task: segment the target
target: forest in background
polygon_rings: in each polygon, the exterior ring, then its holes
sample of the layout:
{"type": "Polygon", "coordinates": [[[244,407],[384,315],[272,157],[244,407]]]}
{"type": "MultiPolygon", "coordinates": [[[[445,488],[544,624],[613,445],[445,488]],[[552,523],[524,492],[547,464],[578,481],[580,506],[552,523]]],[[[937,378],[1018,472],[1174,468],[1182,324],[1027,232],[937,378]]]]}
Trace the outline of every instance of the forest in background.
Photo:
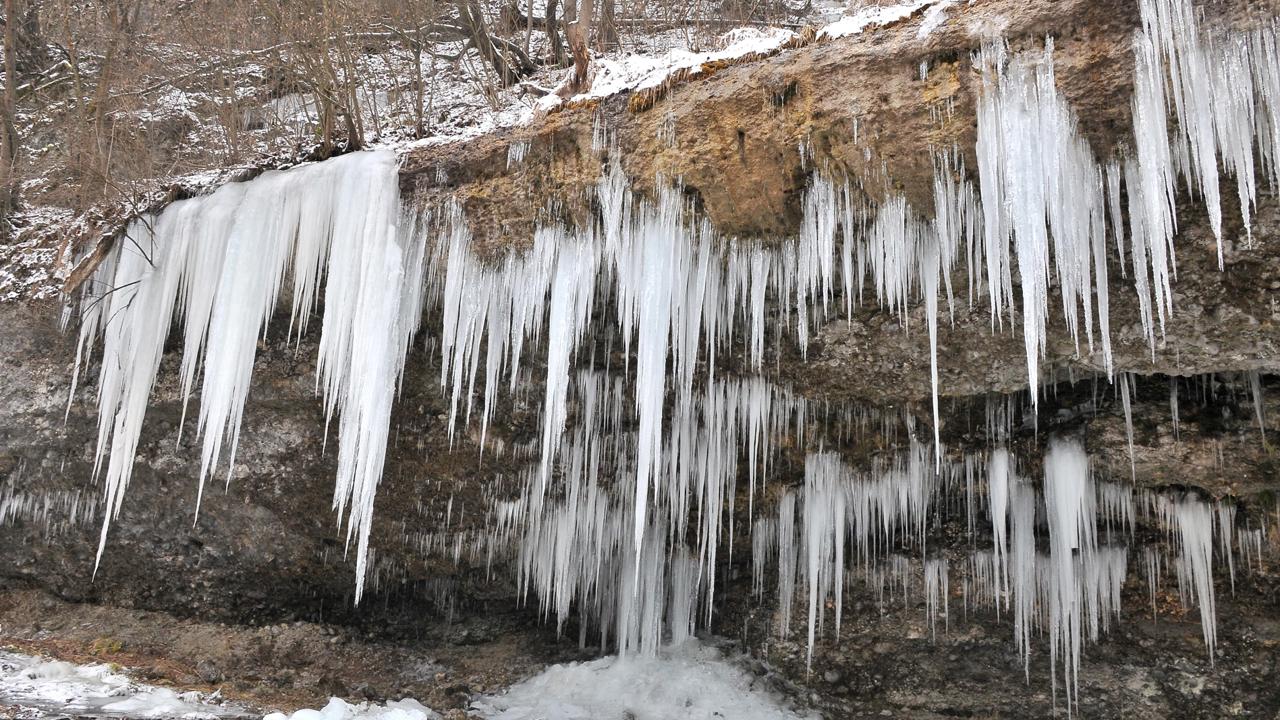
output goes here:
{"type": "Polygon", "coordinates": [[[587,84],[591,57],[605,52],[651,52],[672,47],[701,48],[732,26],[793,24],[813,10],[813,0],[595,0],[233,0],[3,0],[3,91],[0,95],[0,231],[7,238],[23,226],[47,221],[47,213],[20,212],[36,205],[78,215],[108,207],[138,210],[168,179],[234,166],[260,166],[285,158],[319,158],[379,141],[430,138],[446,126],[475,124],[479,115],[550,93],[567,94],[587,84]]]}

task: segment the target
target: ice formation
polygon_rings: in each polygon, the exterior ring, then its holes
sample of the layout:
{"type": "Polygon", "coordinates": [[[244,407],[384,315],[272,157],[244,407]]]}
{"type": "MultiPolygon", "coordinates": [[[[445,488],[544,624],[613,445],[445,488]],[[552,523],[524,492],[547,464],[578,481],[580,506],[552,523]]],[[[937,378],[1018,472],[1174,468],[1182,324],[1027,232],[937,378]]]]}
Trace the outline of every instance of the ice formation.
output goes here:
{"type": "MultiPolygon", "coordinates": [[[[966,293],[971,307],[986,300],[994,333],[1021,314],[1030,402],[1037,404],[1054,292],[1073,345],[1118,383],[1132,449],[1131,375],[1113,367],[1109,258],[1132,280],[1152,354],[1173,308],[1175,193],[1181,179],[1204,201],[1221,237],[1218,172],[1234,176],[1246,223],[1259,169],[1275,185],[1280,147],[1280,68],[1273,26],[1217,39],[1200,33],[1186,0],[1143,0],[1143,29],[1135,36],[1134,153],[1101,161],[1078,131],[1074,112],[1055,85],[1052,41],[1038,54],[1012,56],[1001,42],[984,47],[973,59],[979,78],[975,180],[956,149],[934,149],[934,217],[926,218],[893,192],[873,206],[854,181],[815,164],[797,237],[771,244],[721,238],[668,182],[650,197],[633,192],[617,158],[606,155],[594,194],[600,215],[573,228],[547,216],[535,230],[530,248],[495,258],[478,254],[461,207],[401,208],[394,155],[364,152],[226,187],[134,222],[85,291],[76,373],[100,342],[98,468],[106,463],[103,538],[121,507],[170,325],[182,326],[180,385],[184,404],[201,383],[196,432],[202,440],[200,480],[234,464],[258,341],[287,298],[289,340],[300,339],[323,304],[315,384],[340,440],[334,505],[356,545],[357,597],[364,590],[374,498],[382,470],[395,394],[419,320],[430,308],[451,437],[476,422],[481,452],[503,451],[488,434],[501,393],[515,393],[533,368],[545,367],[539,433],[532,446],[512,449],[534,462],[515,480],[516,492],[480,510],[482,530],[452,531],[456,509],[450,496],[443,526],[413,535],[419,551],[484,562],[509,552],[522,592],[562,629],[576,618],[580,642],[652,657],[711,623],[721,549],[731,546],[740,479],[744,479],[754,596],[777,595],[777,633],[790,633],[798,592],[803,598],[810,662],[828,628],[839,641],[846,587],[855,576],[895,603],[923,599],[931,636],[951,626],[950,599],[961,586],[966,610],[1012,614],[1012,634],[1028,675],[1035,637],[1047,635],[1055,685],[1060,667],[1069,709],[1076,703],[1083,644],[1104,634],[1119,611],[1135,515],[1157,517],[1175,539],[1177,558],[1143,554],[1152,593],[1164,572],[1176,572],[1182,601],[1198,606],[1210,655],[1215,647],[1214,538],[1232,573],[1237,552],[1247,568],[1263,552],[1255,534],[1234,528],[1234,515],[1198,498],[1148,494],[1096,478],[1078,440],[1054,438],[1038,474],[1006,447],[1020,418],[1010,403],[987,408],[988,453],[950,453],[941,441],[939,325],[966,293]],[[767,379],[788,341],[804,356],[825,321],[862,310],[865,300],[909,329],[914,312],[923,312],[930,347],[931,433],[903,411],[828,406],[767,379]],[[951,558],[926,545],[931,512],[961,506],[971,535],[990,524],[992,546],[951,558]],[[839,441],[871,437],[895,449],[853,468],[838,452],[839,441]],[[767,491],[786,450],[804,484],[767,491]]],[[[523,141],[509,147],[508,165],[520,166],[529,148],[523,141]]],[[[1251,383],[1261,425],[1261,386],[1251,383]]]]}
{"type": "Polygon", "coordinates": [[[440,715],[417,701],[409,698],[389,701],[384,704],[364,702],[354,705],[334,696],[322,709],[301,709],[289,714],[277,712],[266,715],[262,720],[439,720],[440,715]]]}
{"type": "Polygon", "coordinates": [[[502,693],[479,698],[471,708],[482,717],[494,720],[537,720],[545,717],[566,720],[588,720],[629,717],[638,720],[663,720],[676,717],[700,720],[731,718],[742,720],[797,720],[809,716],[790,709],[715,647],[692,640],[675,644],[653,657],[609,657],[587,662],[553,666],[502,693]]]}

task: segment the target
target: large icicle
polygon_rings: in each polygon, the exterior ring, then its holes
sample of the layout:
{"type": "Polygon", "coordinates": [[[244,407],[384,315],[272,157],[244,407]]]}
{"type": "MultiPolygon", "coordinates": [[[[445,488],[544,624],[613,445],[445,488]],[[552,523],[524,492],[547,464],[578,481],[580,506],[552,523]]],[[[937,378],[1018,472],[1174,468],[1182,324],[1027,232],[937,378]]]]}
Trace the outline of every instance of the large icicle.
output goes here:
{"type": "Polygon", "coordinates": [[[594,250],[594,243],[589,240],[584,243],[563,241],[557,257],[555,274],[551,284],[549,320],[547,372],[542,430],[541,486],[545,489],[555,451],[558,446],[565,421],[570,359],[587,326],[591,313],[597,261],[594,250]]]}
{"type": "Polygon", "coordinates": [[[634,516],[634,540],[636,547],[642,547],[651,487],[662,466],[662,436],[669,337],[673,329],[673,299],[678,271],[677,253],[688,248],[688,240],[683,232],[680,200],[674,191],[667,191],[657,206],[642,205],[637,211],[636,226],[632,232],[639,239],[618,254],[619,312],[629,313],[638,332],[636,383],[636,405],[640,421],[637,450],[634,516]]]}
{"type": "Polygon", "coordinates": [[[1086,619],[1079,597],[1084,585],[1081,572],[1093,563],[1096,554],[1095,503],[1086,452],[1078,442],[1054,439],[1045,456],[1045,502],[1049,528],[1051,573],[1049,605],[1051,654],[1051,662],[1055,663],[1061,655],[1069,710],[1074,704],[1078,689],[1078,677],[1084,623],[1086,619]]]}
{"type": "MultiPolygon", "coordinates": [[[[1068,329],[1079,347],[1079,309],[1083,309],[1085,334],[1091,351],[1093,344],[1093,287],[1106,288],[1105,262],[1092,262],[1094,250],[1103,248],[1107,208],[1103,175],[1087,143],[1078,135],[1075,115],[1056,90],[1053,68],[1053,43],[1048,41],[1043,55],[1027,68],[1027,58],[1008,59],[1004,44],[987,45],[974,60],[984,79],[978,105],[978,154],[985,218],[987,277],[993,313],[998,316],[1004,302],[1012,258],[1016,258],[1022,297],[1023,330],[1029,383],[1035,403],[1038,399],[1039,361],[1046,347],[1050,278],[1056,277],[1068,329]],[[1014,252],[1007,250],[1011,236],[1014,252]]],[[[1109,328],[1104,289],[1099,293],[1103,326],[1109,328]]],[[[1110,339],[1103,339],[1104,357],[1110,358],[1110,339]]]]}
{"type": "Polygon", "coordinates": [[[834,454],[811,455],[805,462],[804,538],[807,558],[808,604],[808,642],[807,667],[811,667],[815,635],[815,625],[820,615],[820,604],[833,595],[836,615],[836,634],[838,638],[841,621],[844,578],[846,503],[845,487],[841,464],[834,454]]]}
{"type": "Polygon", "coordinates": [[[995,579],[997,591],[1008,589],[1009,568],[1008,531],[1008,518],[1010,487],[1015,480],[1012,474],[1010,455],[1006,449],[1001,447],[993,450],[988,460],[987,477],[989,500],[989,509],[992,523],[994,550],[994,560],[997,571],[995,579]]]}
{"type": "Polygon", "coordinates": [[[1188,495],[1179,499],[1160,499],[1158,510],[1165,524],[1176,531],[1180,552],[1178,563],[1180,588],[1185,577],[1190,583],[1189,595],[1199,606],[1204,641],[1212,664],[1216,653],[1216,603],[1212,572],[1214,519],[1212,507],[1198,497],[1188,495]]]}

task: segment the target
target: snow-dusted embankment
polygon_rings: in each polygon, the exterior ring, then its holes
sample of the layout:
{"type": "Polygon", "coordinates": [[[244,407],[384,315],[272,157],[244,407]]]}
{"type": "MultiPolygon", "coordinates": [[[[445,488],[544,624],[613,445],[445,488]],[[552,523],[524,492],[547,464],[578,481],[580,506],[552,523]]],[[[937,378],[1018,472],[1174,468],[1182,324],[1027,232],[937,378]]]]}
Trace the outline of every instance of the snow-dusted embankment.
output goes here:
{"type": "Polygon", "coordinates": [[[206,695],[196,692],[183,692],[137,683],[122,673],[118,667],[106,664],[75,665],[71,663],[0,651],[0,706],[17,706],[19,717],[34,718],[74,715],[83,716],[132,718],[178,718],[207,720],[250,717],[251,713],[243,708],[222,702],[218,694],[206,695]]]}

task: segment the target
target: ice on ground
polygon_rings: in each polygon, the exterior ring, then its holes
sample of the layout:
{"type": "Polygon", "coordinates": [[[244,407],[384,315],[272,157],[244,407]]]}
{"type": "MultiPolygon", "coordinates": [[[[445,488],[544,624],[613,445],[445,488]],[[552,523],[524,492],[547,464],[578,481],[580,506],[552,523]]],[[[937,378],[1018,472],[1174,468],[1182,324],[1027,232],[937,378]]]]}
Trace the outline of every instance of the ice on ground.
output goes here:
{"type": "Polygon", "coordinates": [[[882,6],[871,6],[863,8],[851,15],[846,16],[824,27],[819,33],[819,38],[839,38],[859,34],[869,27],[886,25],[907,18],[917,11],[938,2],[938,0],[910,0],[901,4],[882,6]]]}
{"type": "Polygon", "coordinates": [[[196,692],[179,693],[169,689],[136,683],[113,666],[105,664],[81,665],[0,651],[0,705],[14,705],[34,713],[34,717],[75,715],[112,716],[132,718],[181,718],[187,720],[207,720],[245,717],[249,714],[243,708],[220,703],[217,695],[206,695],[196,692]]]}
{"type": "Polygon", "coordinates": [[[353,705],[335,697],[321,710],[301,709],[291,714],[273,713],[265,716],[263,720],[435,720],[441,716],[412,698],[389,702],[384,705],[367,703],[353,705]]]}
{"type": "Polygon", "coordinates": [[[716,648],[693,640],[662,651],[657,657],[612,656],[588,662],[556,665],[500,694],[475,700],[471,710],[490,720],[619,720],[626,718],[645,720],[732,718],[736,720],[787,720],[808,717],[786,707],[783,701],[760,686],[759,680],[724,657],[716,648]]]}
{"type": "Polygon", "coordinates": [[[218,706],[206,707],[200,693],[192,691],[179,693],[167,688],[149,688],[101,706],[101,711],[110,714],[116,714],[131,718],[214,718],[230,716],[241,717],[243,713],[218,706]]]}

